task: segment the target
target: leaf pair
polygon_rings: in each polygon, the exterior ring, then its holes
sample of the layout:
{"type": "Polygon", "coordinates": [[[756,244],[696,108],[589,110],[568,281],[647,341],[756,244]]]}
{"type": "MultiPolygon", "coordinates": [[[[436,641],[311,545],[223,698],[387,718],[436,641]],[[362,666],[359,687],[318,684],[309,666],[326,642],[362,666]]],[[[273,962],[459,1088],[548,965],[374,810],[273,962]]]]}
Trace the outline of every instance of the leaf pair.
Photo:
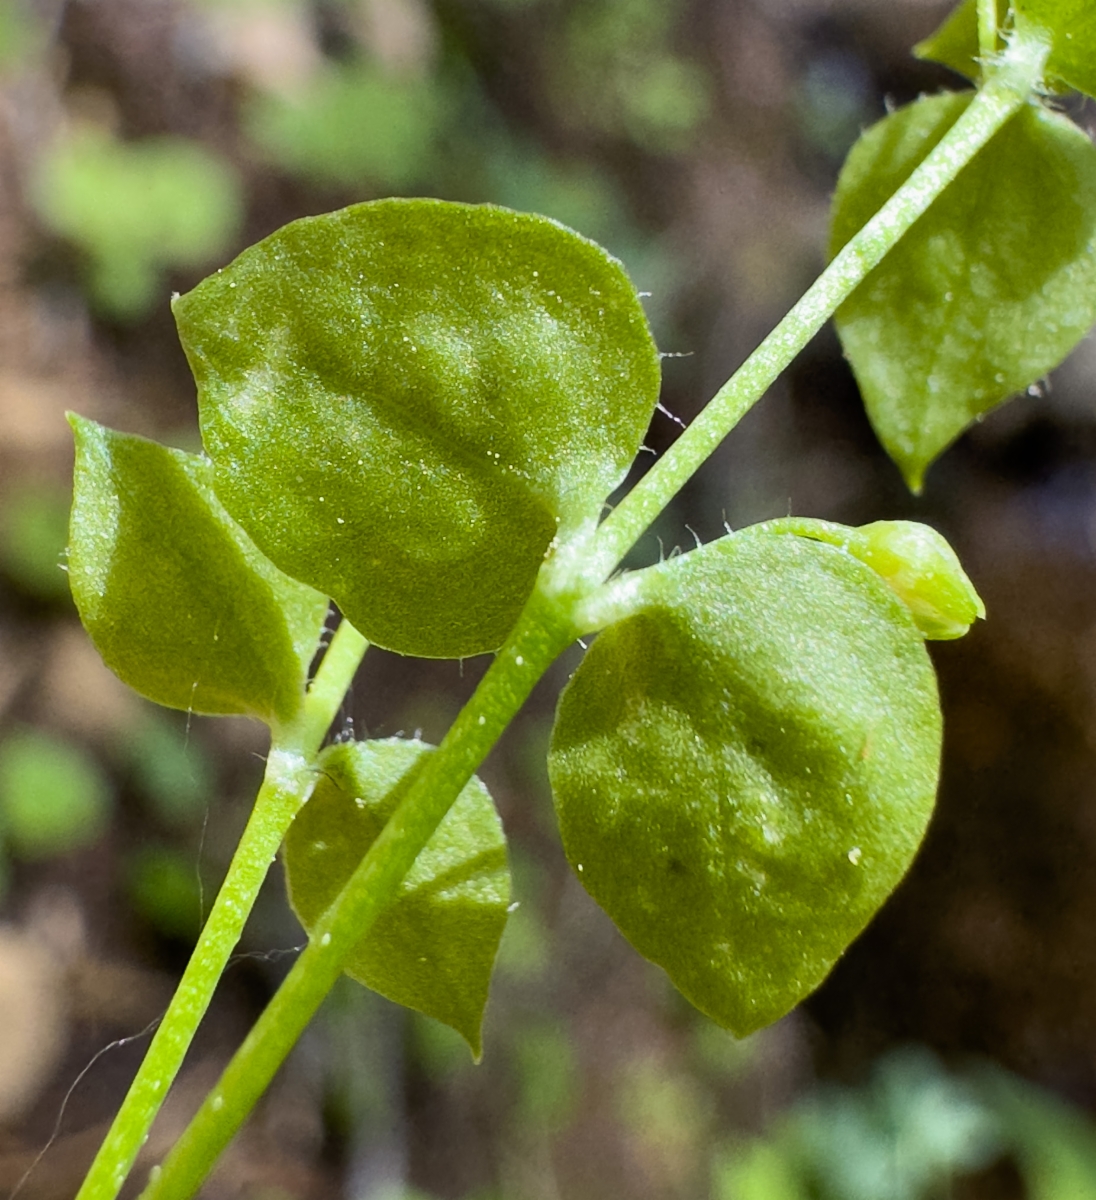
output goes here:
{"type": "MultiPolygon", "coordinates": [[[[1087,135],[1064,118],[1034,104],[1023,109],[976,157],[839,310],[836,324],[878,436],[917,492],[928,464],[969,425],[1008,397],[1031,386],[1064,358],[1096,321],[1096,151],[1087,135]]],[[[867,130],[850,154],[839,181],[832,217],[831,252],[836,253],[896,191],[965,111],[974,93],[922,98],[867,130]]],[[[1087,4],[1031,0],[1016,7],[1017,34],[1054,40],[1047,70],[1061,79],[1088,92],[1096,91],[1096,20],[1087,4]]],[[[978,70],[973,0],[969,0],[935,37],[922,45],[922,53],[971,73],[978,70]]]]}

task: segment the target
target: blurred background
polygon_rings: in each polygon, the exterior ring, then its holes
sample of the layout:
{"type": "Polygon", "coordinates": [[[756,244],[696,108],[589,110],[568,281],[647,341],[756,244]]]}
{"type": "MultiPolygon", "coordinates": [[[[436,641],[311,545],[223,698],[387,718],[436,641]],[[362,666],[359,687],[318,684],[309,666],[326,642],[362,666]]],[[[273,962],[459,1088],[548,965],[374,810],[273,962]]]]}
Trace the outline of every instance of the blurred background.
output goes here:
{"type": "MultiPolygon", "coordinates": [[[[661,451],[820,270],[835,173],[858,132],[892,106],[959,80],[908,55],[949,6],[923,0],[0,0],[0,1196],[70,1198],[127,1086],[215,891],[262,774],[263,730],[244,721],[187,718],[140,701],[106,671],[80,629],[61,569],[72,463],[65,409],[196,450],[195,394],[170,318],[169,297],[290,219],[389,193],[494,202],[556,216],[620,255],[642,292],[665,359],[664,402],[646,441],[661,451]]],[[[832,332],[821,334],[637,549],[642,560],[755,520],[793,513],[851,522],[915,516],[951,538],[986,601],[990,618],[960,643],[934,645],[946,712],[946,760],[938,814],[910,876],[817,995],[777,1026],[739,1043],[699,1016],[618,936],[569,875],[556,834],[543,762],[555,698],[577,658],[560,661],[482,771],[508,828],[518,907],[504,940],[478,1068],[450,1032],[348,984],[337,989],[203,1195],[212,1200],[901,1200],[940,1197],[1096,1198],[1096,936],[1096,343],[1085,343],[1048,383],[989,417],[943,457],[914,501],[875,441],[832,332]]],[[[178,1084],[146,1149],[146,1164],[164,1154],[304,941],[275,869],[178,1084]]],[[[442,735],[485,663],[425,663],[370,651],[340,726],[361,736],[442,735]]]]}

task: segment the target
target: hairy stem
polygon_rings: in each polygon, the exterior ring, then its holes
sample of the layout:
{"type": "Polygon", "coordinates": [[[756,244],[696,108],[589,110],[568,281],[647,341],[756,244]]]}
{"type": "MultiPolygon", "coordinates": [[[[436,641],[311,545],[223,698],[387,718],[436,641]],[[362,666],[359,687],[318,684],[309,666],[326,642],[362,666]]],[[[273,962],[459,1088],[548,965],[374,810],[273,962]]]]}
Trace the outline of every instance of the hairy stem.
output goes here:
{"type": "MultiPolygon", "coordinates": [[[[962,117],[879,213],[843,248],[791,312],[718,393],[678,441],[613,512],[562,577],[587,581],[568,604],[547,595],[556,589],[539,585],[511,636],[474,695],[342,892],[314,930],[311,942],[160,1170],[156,1168],[142,1200],[187,1200],[196,1192],[220,1153],[247,1116],[340,973],[347,956],[391,899],[435,828],[548,665],[579,630],[572,616],[581,610],[581,598],[605,578],[712,451],[828,319],[979,150],[1028,99],[1042,71],[1048,48],[1034,41],[1015,41],[962,117]]],[[[547,563],[540,582],[550,579],[552,563],[547,563]]]]}
{"type": "Polygon", "coordinates": [[[825,323],[982,147],[1026,103],[1041,74],[1048,50],[1041,42],[1016,40],[962,116],[889,201],[839,252],[795,306],[712,399],[682,435],[622,501],[600,527],[594,546],[599,568],[610,572],[694,473],[825,323]]]}
{"type": "Polygon", "coordinates": [[[345,620],[335,635],[309,691],[300,720],[280,737],[269,755],[265,775],[252,812],[225,879],[182,978],[140,1068],[78,1194],[76,1200],[115,1200],[179,1069],[242,930],[284,834],[315,784],[311,763],[364,654],[366,642],[345,620]]]}
{"type": "Polygon", "coordinates": [[[423,769],[346,886],[312,931],[308,945],[162,1167],[154,1168],[142,1200],[183,1200],[197,1192],[216,1159],[237,1131],[339,976],[347,956],[394,897],[398,887],[454,801],[553,660],[574,639],[575,629],[559,607],[536,591],[513,632],[442,743],[429,757],[423,769]]]}

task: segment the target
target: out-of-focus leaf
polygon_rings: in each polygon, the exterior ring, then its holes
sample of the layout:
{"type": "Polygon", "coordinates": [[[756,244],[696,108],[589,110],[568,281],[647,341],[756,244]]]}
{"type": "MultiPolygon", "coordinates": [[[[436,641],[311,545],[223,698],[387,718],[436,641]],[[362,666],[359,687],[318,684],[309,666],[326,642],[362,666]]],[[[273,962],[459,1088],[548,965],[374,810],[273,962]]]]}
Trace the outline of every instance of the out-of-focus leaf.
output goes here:
{"type": "Polygon", "coordinates": [[[85,752],[70,742],[39,731],[25,729],[12,732],[0,745],[0,833],[17,855],[35,860],[63,853],[91,844],[102,834],[110,815],[111,789],[99,765],[85,752]]]}
{"type": "Polygon", "coordinates": [[[91,298],[108,314],[123,320],[137,319],[153,303],[165,269],[175,267],[197,267],[212,260],[229,246],[242,218],[240,187],[234,171],[200,144],[183,138],[163,137],[132,143],[119,142],[98,130],[84,130],[51,146],[39,162],[32,197],[37,211],[48,227],[81,247],[89,257],[91,298]]]}
{"type": "MultiPolygon", "coordinates": [[[[913,48],[913,53],[920,58],[941,63],[975,82],[982,76],[981,54],[978,29],[977,0],[964,0],[936,31],[913,48]]],[[[1003,27],[1009,11],[1009,0],[997,0],[998,30],[1003,27]]]]}

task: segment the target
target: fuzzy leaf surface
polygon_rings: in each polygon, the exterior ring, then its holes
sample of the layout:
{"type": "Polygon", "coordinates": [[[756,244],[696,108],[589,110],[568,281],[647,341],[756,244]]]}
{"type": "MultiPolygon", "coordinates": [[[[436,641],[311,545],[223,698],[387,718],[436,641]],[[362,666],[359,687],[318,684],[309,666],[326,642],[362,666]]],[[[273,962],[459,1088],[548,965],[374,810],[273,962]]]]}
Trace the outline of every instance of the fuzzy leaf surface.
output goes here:
{"type": "Polygon", "coordinates": [[[212,464],[207,460],[73,416],[76,454],[68,563],[70,585],[83,623],[106,664],[127,684],[146,697],[165,706],[205,714],[247,714],[273,725],[290,721],[301,707],[308,670],[327,614],[327,598],[282,574],[263,556],[220,504],[212,488],[212,464]]]}
{"type": "Polygon", "coordinates": [[[548,763],[565,851],[580,880],[638,950],[665,969],[678,988],[701,1010],[740,1037],[780,1017],[817,986],[905,873],[922,838],[934,802],[942,726],[933,671],[909,612],[874,571],[842,550],[805,539],[755,535],[727,538],[651,569],[641,586],[646,608],[601,632],[561,698],[548,763]]]}
{"type": "Polygon", "coordinates": [[[1096,8],[1090,0],[1013,0],[1016,16],[1018,34],[1022,36],[1041,35],[1049,39],[1051,48],[1046,68],[1049,79],[1092,96],[1096,96],[1096,8]]]}
{"type": "MultiPolygon", "coordinates": [[[[1076,125],[1037,106],[1028,106],[1003,127],[837,312],[837,327],[876,432],[914,490],[920,489],[925,469],[971,422],[1010,396],[1032,385],[1064,358],[1096,321],[1096,148],[1076,125]]],[[[831,248],[835,254],[887,200],[965,110],[972,93],[923,98],[871,127],[854,147],[842,171],[834,203],[831,248]]]]}
{"type": "MultiPolygon", "coordinates": [[[[481,1048],[481,1027],[491,974],[511,898],[504,834],[490,795],[477,777],[472,777],[402,883],[395,903],[375,922],[347,962],[346,974],[389,999],[445,1022],[463,1036],[478,1059],[481,1048]]],[[[341,890],[384,827],[431,747],[419,741],[393,739],[333,745],[320,758],[321,777],[314,793],[292,825],[285,844],[284,858],[291,904],[309,932],[341,890]]]]}
{"type": "Polygon", "coordinates": [[[657,399],[660,365],[639,300],[621,265],[600,248],[548,219],[497,209],[424,200],[386,200],[294,222],[247,251],[174,304],[177,324],[199,387],[203,436],[217,467],[216,487],[227,508],[280,568],[332,596],[363,634],[388,649],[430,657],[456,657],[496,649],[511,629],[552,539],[597,522],[602,502],[632,464],[657,399]]]}

